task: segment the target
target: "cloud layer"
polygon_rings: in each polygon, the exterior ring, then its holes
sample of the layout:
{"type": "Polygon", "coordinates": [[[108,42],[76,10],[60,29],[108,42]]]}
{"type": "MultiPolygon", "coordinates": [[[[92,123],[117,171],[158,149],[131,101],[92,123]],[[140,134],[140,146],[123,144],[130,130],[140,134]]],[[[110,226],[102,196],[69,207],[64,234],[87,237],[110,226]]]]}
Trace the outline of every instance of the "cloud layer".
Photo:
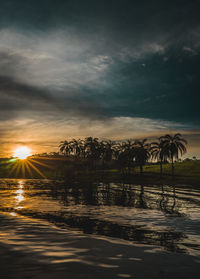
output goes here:
{"type": "Polygon", "coordinates": [[[34,136],[36,143],[39,136],[46,137],[49,144],[65,137],[80,137],[94,134],[100,137],[125,138],[135,137],[167,130],[178,130],[185,131],[199,129],[200,119],[199,104],[200,100],[199,89],[200,35],[200,26],[198,13],[199,1],[173,1],[173,3],[165,3],[158,1],[105,1],[13,1],[0,1],[0,130],[1,136],[0,143],[5,144],[10,141],[10,149],[14,143],[27,141],[34,136]]]}

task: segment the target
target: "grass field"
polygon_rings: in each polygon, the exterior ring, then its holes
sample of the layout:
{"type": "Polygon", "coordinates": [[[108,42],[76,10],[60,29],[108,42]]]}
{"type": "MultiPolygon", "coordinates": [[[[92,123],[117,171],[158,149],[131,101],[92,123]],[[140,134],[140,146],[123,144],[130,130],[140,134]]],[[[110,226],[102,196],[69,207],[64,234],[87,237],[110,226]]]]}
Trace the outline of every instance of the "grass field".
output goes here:
{"type": "MultiPolygon", "coordinates": [[[[175,163],[175,176],[190,177],[200,178],[200,160],[196,160],[194,161],[190,161],[175,163]]],[[[160,173],[160,166],[158,165],[147,165],[145,166],[144,167],[144,172],[156,173],[160,173]]],[[[163,167],[163,175],[171,175],[171,164],[164,164],[163,167]]]]}
{"type": "MultiPolygon", "coordinates": [[[[170,163],[166,164],[163,165],[163,174],[161,178],[160,175],[160,166],[159,164],[149,165],[145,165],[143,168],[143,175],[141,178],[139,168],[136,168],[132,171],[133,175],[131,176],[131,180],[139,182],[154,183],[160,182],[165,183],[170,183],[174,181],[184,184],[184,183],[189,184],[199,184],[200,186],[200,160],[194,160],[196,161],[190,160],[192,161],[187,161],[175,163],[174,168],[175,166],[175,174],[174,179],[171,174],[172,172],[170,163]]],[[[118,171],[115,169],[107,171],[112,174],[114,179],[118,171]]]]}

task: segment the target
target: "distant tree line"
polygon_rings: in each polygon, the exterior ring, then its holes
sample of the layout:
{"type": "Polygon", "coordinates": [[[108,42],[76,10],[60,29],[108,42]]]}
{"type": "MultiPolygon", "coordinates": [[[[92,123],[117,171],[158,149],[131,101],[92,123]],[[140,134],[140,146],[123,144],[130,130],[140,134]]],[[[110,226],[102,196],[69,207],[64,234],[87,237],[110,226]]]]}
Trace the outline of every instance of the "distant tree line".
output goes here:
{"type": "Polygon", "coordinates": [[[97,138],[91,137],[87,137],[84,139],[75,139],[62,141],[59,146],[60,152],[63,156],[72,157],[76,159],[81,159],[85,160],[89,163],[91,168],[94,168],[97,162],[101,162],[103,168],[105,168],[110,162],[115,161],[117,165],[122,172],[126,171],[130,174],[135,167],[139,167],[141,176],[143,173],[143,166],[150,160],[160,163],[160,176],[163,172],[163,163],[170,161],[172,168],[172,174],[174,177],[174,162],[187,151],[186,149],[187,141],[183,138],[181,134],[171,135],[167,134],[160,137],[154,142],[147,142],[147,139],[139,140],[127,140],[122,142],[118,142],[109,140],[100,140],[97,138]]]}

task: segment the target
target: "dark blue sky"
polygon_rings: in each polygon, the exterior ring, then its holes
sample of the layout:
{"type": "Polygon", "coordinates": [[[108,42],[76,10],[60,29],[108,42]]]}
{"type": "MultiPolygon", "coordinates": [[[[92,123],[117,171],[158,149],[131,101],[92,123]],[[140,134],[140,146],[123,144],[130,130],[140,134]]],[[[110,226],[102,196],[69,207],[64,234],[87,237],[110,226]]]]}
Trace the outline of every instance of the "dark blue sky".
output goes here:
{"type": "Polygon", "coordinates": [[[199,68],[200,56],[200,24],[199,15],[200,1],[130,1],[126,0],[104,1],[65,1],[27,1],[7,1],[0,1],[0,120],[1,146],[24,143],[41,144],[47,149],[65,137],[79,137],[96,134],[100,137],[123,138],[134,137],[178,130],[187,133],[198,134],[200,123],[200,112],[199,108],[200,96],[199,68]],[[38,132],[43,133],[38,141],[38,132]],[[44,145],[46,135],[48,144],[44,145]],[[20,131],[24,131],[23,138],[20,131]]]}

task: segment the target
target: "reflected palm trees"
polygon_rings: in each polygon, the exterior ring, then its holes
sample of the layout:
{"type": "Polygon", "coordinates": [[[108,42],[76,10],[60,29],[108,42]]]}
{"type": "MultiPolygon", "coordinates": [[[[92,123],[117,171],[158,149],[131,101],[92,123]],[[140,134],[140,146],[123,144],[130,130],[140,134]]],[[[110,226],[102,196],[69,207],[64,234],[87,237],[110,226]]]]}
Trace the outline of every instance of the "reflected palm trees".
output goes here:
{"type": "MultiPolygon", "coordinates": [[[[66,185],[59,184],[59,187],[51,187],[48,189],[46,184],[41,189],[45,198],[48,196],[53,198],[54,202],[56,199],[65,206],[64,210],[58,211],[51,210],[47,212],[41,208],[38,210],[32,209],[32,211],[27,208],[21,210],[22,214],[39,218],[44,219],[62,226],[66,225],[81,230],[86,233],[102,235],[124,239],[140,243],[159,245],[170,251],[174,251],[181,252],[178,242],[185,237],[183,233],[175,231],[171,229],[164,230],[159,228],[146,226],[144,222],[148,216],[156,220],[155,210],[161,211],[165,214],[172,215],[177,217],[181,216],[181,211],[176,200],[181,197],[176,196],[173,187],[153,187],[142,185],[123,184],[95,183],[80,184],[76,183],[66,185]],[[143,214],[144,220],[140,219],[137,224],[138,217],[136,213],[143,214]],[[132,215],[127,213],[132,210],[132,215]]],[[[41,192],[36,191],[34,195],[41,195],[41,192]]],[[[30,194],[26,190],[26,197],[30,194]]],[[[18,214],[21,209],[17,209],[18,214]]]]}

